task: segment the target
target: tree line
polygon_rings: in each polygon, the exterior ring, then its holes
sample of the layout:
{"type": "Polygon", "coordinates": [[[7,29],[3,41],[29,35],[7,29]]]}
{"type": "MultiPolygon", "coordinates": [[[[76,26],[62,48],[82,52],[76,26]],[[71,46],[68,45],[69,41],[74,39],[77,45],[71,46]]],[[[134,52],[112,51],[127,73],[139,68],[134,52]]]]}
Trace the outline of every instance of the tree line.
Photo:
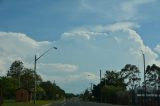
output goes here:
{"type": "MultiPolygon", "coordinates": [[[[3,96],[4,99],[15,99],[16,90],[20,88],[23,88],[28,90],[32,92],[34,92],[34,86],[35,82],[34,77],[34,73],[33,69],[31,69],[24,67],[24,65],[22,61],[18,60],[15,60],[11,65],[6,75],[7,76],[0,76],[0,96],[3,96]]],[[[42,77],[38,74],[36,72],[36,91],[37,99],[52,100],[59,99],[65,97],[65,91],[59,87],[59,86],[54,83],[53,83],[50,81],[43,81],[42,77]]]]}
{"type": "MultiPolygon", "coordinates": [[[[144,87],[145,85],[142,79],[141,78],[141,73],[139,69],[136,65],[126,64],[120,71],[112,70],[107,70],[104,75],[104,76],[98,84],[93,86],[93,87],[91,90],[87,89],[82,96],[83,100],[88,100],[102,102],[110,103],[115,104],[126,104],[124,105],[130,104],[134,104],[135,98],[134,90],[137,88],[140,88],[144,90],[144,87]]],[[[152,65],[148,65],[144,73],[146,77],[145,83],[146,81],[146,87],[154,90],[158,90],[160,86],[159,87],[160,79],[160,67],[154,64],[152,65]]]]}

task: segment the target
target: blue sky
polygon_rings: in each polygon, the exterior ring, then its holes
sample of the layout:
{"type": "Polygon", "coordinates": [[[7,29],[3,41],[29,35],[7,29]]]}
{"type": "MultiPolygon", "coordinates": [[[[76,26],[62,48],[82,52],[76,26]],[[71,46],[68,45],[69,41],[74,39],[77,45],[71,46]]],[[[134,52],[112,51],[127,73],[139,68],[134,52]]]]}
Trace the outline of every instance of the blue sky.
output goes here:
{"type": "Polygon", "coordinates": [[[99,79],[98,75],[101,68],[103,72],[108,69],[119,70],[123,68],[127,63],[139,65],[142,70],[142,62],[140,50],[143,50],[146,55],[147,64],[152,64],[154,63],[160,65],[159,57],[160,53],[160,36],[159,38],[160,30],[160,7],[159,9],[160,1],[158,0],[100,0],[102,1],[94,0],[0,0],[0,52],[1,50],[0,57],[1,57],[0,64],[0,72],[4,75],[8,69],[9,66],[14,60],[19,59],[23,61],[27,67],[33,68],[33,60],[34,54],[40,54],[48,48],[54,45],[60,48],[56,51],[51,51],[39,61],[38,67],[38,71],[46,81],[47,80],[55,81],[68,92],[81,93],[85,88],[89,87],[89,82],[97,83],[99,79]],[[91,75],[89,78],[87,74],[91,75]]]}

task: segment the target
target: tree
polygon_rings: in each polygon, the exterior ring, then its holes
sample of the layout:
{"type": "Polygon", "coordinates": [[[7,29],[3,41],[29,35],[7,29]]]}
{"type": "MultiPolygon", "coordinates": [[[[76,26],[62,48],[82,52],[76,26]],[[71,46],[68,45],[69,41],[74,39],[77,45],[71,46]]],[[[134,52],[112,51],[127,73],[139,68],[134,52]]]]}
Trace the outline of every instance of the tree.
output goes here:
{"type": "Polygon", "coordinates": [[[122,69],[120,73],[122,78],[126,81],[129,88],[133,89],[137,86],[138,86],[139,83],[141,79],[139,75],[140,72],[137,66],[136,65],[126,64],[128,65],[124,65],[126,66],[122,69]]]}
{"type": "MultiPolygon", "coordinates": [[[[121,76],[119,72],[115,71],[113,71],[107,70],[105,74],[105,78],[103,78],[101,82],[97,85],[94,85],[92,92],[93,95],[97,101],[101,101],[101,96],[104,102],[105,100],[106,102],[105,98],[107,97],[109,98],[113,98],[111,97],[115,96],[114,99],[116,98],[116,94],[117,92],[122,90],[126,90],[126,85],[123,78],[121,78],[121,76]],[[111,89],[110,91],[110,88],[115,88],[114,92],[113,94],[111,89]],[[109,93],[111,94],[113,95],[107,95],[106,91],[107,92],[109,93]],[[116,89],[116,88],[120,88],[121,89],[116,89]]],[[[107,101],[107,102],[111,102],[109,101],[107,101]]]]}
{"type": "MultiPolygon", "coordinates": [[[[21,76],[21,87],[25,88],[26,89],[30,90],[34,88],[34,82],[35,84],[34,77],[34,71],[32,69],[24,68],[23,73],[21,76]]],[[[40,76],[41,75],[36,74],[36,82],[39,82],[39,83],[42,82],[42,80],[40,76]]],[[[38,83],[37,83],[37,84],[38,84],[38,83]]]]}
{"type": "Polygon", "coordinates": [[[47,82],[43,82],[40,84],[40,88],[41,86],[43,88],[45,92],[45,96],[42,98],[47,99],[51,99],[49,100],[53,99],[56,99],[63,98],[65,94],[64,90],[63,90],[55,84],[53,82],[53,84],[49,81],[45,81],[47,82]]]}
{"type": "MultiPolygon", "coordinates": [[[[26,68],[23,66],[23,62],[16,60],[11,65],[9,70],[7,74],[7,76],[1,77],[0,75],[0,97],[4,96],[4,97],[8,99],[12,99],[15,98],[15,93],[17,88],[21,87],[31,91],[34,91],[34,87],[35,81],[34,71],[32,69],[26,68]]],[[[37,86],[36,89],[37,99],[57,99],[61,98],[65,96],[65,91],[60,88],[60,87],[55,84],[50,82],[51,81],[43,82],[42,83],[42,79],[40,75],[36,74],[36,82],[37,86]]]]}
{"type": "Polygon", "coordinates": [[[54,89],[54,91],[56,94],[56,99],[59,99],[64,97],[65,95],[65,91],[58,86],[54,83],[52,85],[54,89]]]}
{"type": "Polygon", "coordinates": [[[20,77],[24,68],[23,63],[22,61],[18,60],[14,61],[11,65],[9,72],[8,70],[7,76],[10,76],[17,79],[19,82],[19,88],[20,86],[21,81],[20,83],[20,77]]]}
{"type": "Polygon", "coordinates": [[[123,87],[125,90],[126,84],[125,85],[124,80],[121,76],[119,72],[113,71],[108,71],[110,70],[106,71],[105,76],[106,77],[102,80],[102,84],[103,86],[105,82],[107,84],[105,85],[119,86],[123,87]],[[103,82],[103,80],[104,80],[104,81],[103,82]]]}
{"type": "Polygon", "coordinates": [[[102,89],[102,95],[103,101],[110,103],[112,103],[116,104],[117,102],[116,97],[117,99],[118,94],[117,96],[117,92],[118,92],[126,90],[126,85],[123,78],[121,77],[120,72],[114,71],[113,70],[111,71],[107,70],[105,74],[104,82],[102,79],[102,85],[104,85],[103,83],[107,84],[105,85],[107,86],[103,86],[102,89]]]}
{"type": "Polygon", "coordinates": [[[156,89],[157,88],[159,83],[160,83],[160,67],[156,66],[158,65],[153,64],[152,66],[148,65],[146,69],[146,74],[145,72],[146,78],[146,82],[147,86],[148,86],[152,87],[156,89]]]}
{"type": "Polygon", "coordinates": [[[16,78],[8,77],[2,77],[0,80],[0,87],[2,91],[3,96],[8,99],[13,99],[15,96],[15,92],[18,87],[18,80],[16,78]]]}
{"type": "Polygon", "coordinates": [[[43,100],[45,96],[45,91],[42,87],[38,86],[36,88],[36,96],[37,98],[35,99],[42,100],[43,100]]]}
{"type": "Polygon", "coordinates": [[[88,89],[86,89],[84,93],[84,95],[83,93],[81,98],[85,101],[88,101],[92,99],[92,95],[88,89]]]}
{"type": "Polygon", "coordinates": [[[95,100],[100,102],[101,91],[101,87],[100,83],[96,85],[93,85],[92,95],[94,96],[95,100]]]}
{"type": "Polygon", "coordinates": [[[76,95],[72,93],[66,93],[65,96],[67,99],[72,99],[70,98],[76,97],[76,95]]]}
{"type": "Polygon", "coordinates": [[[106,103],[111,103],[116,104],[118,102],[117,97],[120,95],[116,95],[121,91],[124,91],[123,87],[119,86],[109,85],[105,86],[102,88],[102,93],[103,101],[108,102],[106,103]]]}

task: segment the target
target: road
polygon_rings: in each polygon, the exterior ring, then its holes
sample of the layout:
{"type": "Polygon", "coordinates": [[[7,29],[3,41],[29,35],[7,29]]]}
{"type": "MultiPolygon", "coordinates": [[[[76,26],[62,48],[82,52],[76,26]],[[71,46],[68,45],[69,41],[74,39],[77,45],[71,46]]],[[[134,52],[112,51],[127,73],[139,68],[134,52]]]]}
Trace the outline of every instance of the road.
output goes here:
{"type": "MultiPolygon", "coordinates": [[[[55,106],[122,106],[120,105],[105,104],[101,103],[89,102],[85,102],[81,101],[77,98],[74,98],[70,100],[66,100],[63,104],[59,104],[55,106]]],[[[56,105],[52,105],[50,106],[54,106],[56,105]]]]}

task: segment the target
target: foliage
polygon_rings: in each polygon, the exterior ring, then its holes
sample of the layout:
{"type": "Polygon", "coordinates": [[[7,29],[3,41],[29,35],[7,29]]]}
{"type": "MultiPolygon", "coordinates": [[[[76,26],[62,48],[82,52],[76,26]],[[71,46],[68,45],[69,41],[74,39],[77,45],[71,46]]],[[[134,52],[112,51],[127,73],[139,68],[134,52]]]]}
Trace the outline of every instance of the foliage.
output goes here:
{"type": "Polygon", "coordinates": [[[135,65],[127,64],[120,72],[111,70],[112,71],[108,70],[106,71],[105,76],[101,81],[99,84],[93,86],[92,94],[95,98],[95,100],[101,102],[99,101],[111,103],[117,104],[115,103],[124,104],[128,104],[130,100],[130,96],[126,88],[127,86],[132,89],[138,85],[140,80],[139,73],[140,73],[138,68],[135,65]],[[120,102],[116,101],[123,98],[126,101],[121,100],[120,102]]]}
{"type": "Polygon", "coordinates": [[[108,86],[104,86],[102,89],[102,93],[103,101],[107,102],[108,103],[115,103],[113,104],[117,103],[117,96],[118,98],[117,93],[124,90],[123,89],[123,88],[119,86],[107,85],[108,86]]]}
{"type": "Polygon", "coordinates": [[[146,74],[146,80],[147,86],[154,87],[156,89],[157,88],[159,83],[160,83],[160,67],[156,66],[158,65],[153,64],[152,66],[149,65],[147,66],[145,76],[146,74]]]}
{"type": "Polygon", "coordinates": [[[131,99],[131,95],[130,95],[129,91],[123,91],[121,90],[116,93],[117,99],[117,104],[128,105],[129,104],[131,99]]]}
{"type": "Polygon", "coordinates": [[[76,95],[72,93],[66,93],[65,96],[68,100],[69,99],[75,97],[76,97],[76,95]]]}
{"type": "Polygon", "coordinates": [[[105,76],[105,77],[102,81],[102,85],[104,85],[105,82],[107,84],[105,85],[111,85],[119,87],[119,86],[124,88],[125,90],[126,83],[125,85],[124,80],[121,76],[119,72],[113,71],[108,71],[110,70],[106,71],[105,76]],[[104,83],[103,80],[105,81],[104,83]]]}
{"type": "Polygon", "coordinates": [[[10,69],[7,74],[7,76],[10,76],[14,78],[19,79],[21,74],[22,74],[22,73],[24,66],[22,61],[18,60],[17,60],[15,61],[11,64],[11,65],[10,69]]]}
{"type": "Polygon", "coordinates": [[[0,82],[0,87],[3,93],[1,94],[5,97],[7,97],[7,99],[10,99],[15,97],[15,92],[18,87],[18,80],[16,78],[8,77],[1,77],[0,82]]]}
{"type": "MultiPolygon", "coordinates": [[[[23,88],[27,88],[26,89],[30,90],[34,88],[34,82],[35,84],[34,79],[34,71],[32,69],[24,68],[23,73],[21,76],[21,81],[20,79],[21,83],[21,87],[23,88]]],[[[39,82],[39,83],[43,81],[42,80],[40,76],[41,75],[36,74],[36,82],[39,82]]],[[[37,84],[38,87],[38,83],[37,84]]]]}
{"type": "Polygon", "coordinates": [[[45,95],[45,91],[42,87],[38,86],[36,88],[36,96],[37,98],[35,99],[42,100],[43,99],[45,95]]]}
{"type": "Polygon", "coordinates": [[[92,95],[93,95],[96,101],[100,101],[100,95],[101,97],[100,93],[101,95],[100,86],[102,85],[99,84],[97,85],[93,85],[92,95]]]}
{"type": "Polygon", "coordinates": [[[43,99],[50,99],[48,100],[54,99],[58,99],[64,97],[65,93],[64,90],[63,90],[55,84],[53,82],[53,84],[49,81],[45,81],[47,82],[43,82],[40,84],[40,88],[41,86],[43,88],[45,92],[45,97],[44,95],[43,99]]]}
{"type": "MultiPolygon", "coordinates": [[[[15,98],[15,94],[16,90],[20,87],[20,88],[24,88],[29,90],[33,92],[34,90],[35,79],[34,78],[34,71],[31,69],[26,68],[23,66],[23,62],[17,60],[12,63],[10,68],[7,74],[7,76],[0,77],[0,96],[2,96],[2,93],[6,100],[7,99],[13,99],[15,98]]],[[[37,85],[36,89],[37,99],[59,99],[65,96],[65,92],[60,87],[55,84],[53,84],[49,81],[45,82],[43,82],[41,76],[37,74],[36,75],[36,79],[37,85]]]]}
{"type": "Polygon", "coordinates": [[[94,85],[93,87],[92,94],[95,98],[95,100],[100,101],[101,101],[101,96],[103,100],[103,101],[111,103],[113,102],[116,103],[116,101],[112,101],[114,98],[115,100],[116,95],[116,91],[117,92],[121,90],[125,90],[126,88],[126,84],[124,83],[124,79],[122,78],[121,77],[119,72],[115,71],[111,71],[107,70],[105,74],[105,78],[104,78],[100,81],[102,82],[97,85],[94,85]],[[111,101],[106,101],[106,98],[109,98],[110,100],[111,101]]]}
{"type": "Polygon", "coordinates": [[[89,101],[91,98],[91,94],[87,88],[81,98],[85,101],[89,101]]]}
{"type": "Polygon", "coordinates": [[[141,79],[139,75],[140,72],[137,66],[136,65],[126,64],[128,65],[124,65],[126,66],[120,71],[121,77],[125,80],[127,85],[129,86],[127,87],[133,89],[137,86],[138,86],[139,83],[141,79]]]}

